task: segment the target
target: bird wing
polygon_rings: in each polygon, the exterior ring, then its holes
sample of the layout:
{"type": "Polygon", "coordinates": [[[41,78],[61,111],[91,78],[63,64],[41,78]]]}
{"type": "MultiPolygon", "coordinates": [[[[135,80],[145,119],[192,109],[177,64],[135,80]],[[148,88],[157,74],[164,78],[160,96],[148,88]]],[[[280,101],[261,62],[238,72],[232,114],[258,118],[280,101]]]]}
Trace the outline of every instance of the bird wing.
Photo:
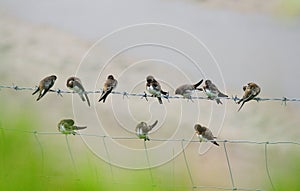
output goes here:
{"type": "Polygon", "coordinates": [[[72,83],[74,83],[74,87],[78,87],[78,89],[84,92],[85,90],[81,82],[76,80],[72,83]]]}
{"type": "Polygon", "coordinates": [[[155,91],[161,91],[161,87],[159,83],[157,81],[153,81],[152,83],[152,87],[153,87],[155,91]]]}
{"type": "Polygon", "coordinates": [[[213,140],[214,138],[213,134],[212,133],[208,128],[204,133],[203,137],[207,139],[208,140],[213,140]]]}
{"type": "Polygon", "coordinates": [[[195,89],[200,85],[202,84],[203,80],[204,79],[201,80],[197,83],[193,85],[194,90],[195,89]]]}
{"type": "Polygon", "coordinates": [[[68,125],[73,126],[74,124],[74,120],[72,119],[64,119],[63,122],[68,125]]]}
{"type": "Polygon", "coordinates": [[[219,91],[215,84],[211,83],[208,88],[209,88],[212,93],[214,94],[218,94],[219,92],[219,91]]]}

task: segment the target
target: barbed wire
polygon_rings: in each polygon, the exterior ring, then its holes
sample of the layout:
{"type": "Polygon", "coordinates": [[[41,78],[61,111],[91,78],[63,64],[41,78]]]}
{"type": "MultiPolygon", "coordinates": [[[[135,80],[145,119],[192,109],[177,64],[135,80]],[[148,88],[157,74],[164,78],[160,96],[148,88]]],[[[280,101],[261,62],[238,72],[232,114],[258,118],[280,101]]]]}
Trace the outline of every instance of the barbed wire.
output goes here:
{"type": "MultiPolygon", "coordinates": [[[[111,94],[122,95],[124,100],[124,97],[139,97],[144,98],[148,101],[147,97],[151,97],[155,98],[152,95],[148,94],[144,91],[143,93],[133,93],[125,91],[112,91],[111,94]]],[[[289,98],[285,97],[277,98],[265,98],[257,97],[252,100],[256,100],[257,102],[264,101],[280,101],[285,105],[289,102],[300,102],[300,98],[289,98]]],[[[17,91],[35,91],[37,88],[37,86],[33,87],[23,87],[16,85],[9,86],[5,85],[0,85],[0,89],[13,89],[17,91]]],[[[50,89],[49,92],[56,93],[61,96],[63,95],[61,94],[74,94],[77,92],[56,88],[58,89],[50,89]]],[[[168,100],[171,99],[187,99],[187,98],[182,97],[184,96],[170,95],[162,95],[162,97],[168,100]]],[[[192,96],[188,99],[192,100],[210,100],[208,97],[204,96],[192,96]]],[[[242,98],[240,98],[235,95],[236,96],[226,97],[219,97],[219,99],[223,99],[232,100],[235,102],[239,101],[242,98]]],[[[85,93],[90,94],[100,94],[102,93],[102,89],[98,89],[100,90],[90,91],[85,91],[85,93]]]]}
{"type": "MultiPolygon", "coordinates": [[[[183,142],[195,143],[199,143],[199,140],[177,139],[157,139],[153,138],[149,141],[154,141],[161,142],[170,141],[181,142],[182,151],[184,159],[185,164],[191,184],[191,189],[209,189],[224,190],[257,191],[263,191],[262,189],[252,188],[248,188],[236,187],[235,180],[232,170],[232,164],[231,166],[230,156],[228,152],[227,144],[247,144],[254,145],[252,144],[260,145],[264,145],[264,156],[266,173],[270,183],[271,187],[274,191],[276,190],[270,173],[268,151],[268,145],[293,145],[300,146],[300,141],[264,141],[242,140],[226,140],[228,139],[220,140],[213,140],[219,143],[223,143],[223,146],[227,165],[232,187],[212,186],[204,186],[195,184],[191,171],[185,149],[183,142]]],[[[13,131],[21,133],[33,134],[36,140],[41,151],[42,159],[44,161],[44,153],[42,145],[39,139],[39,135],[49,135],[66,136],[65,140],[69,151],[70,158],[74,166],[76,166],[76,164],[71,150],[71,146],[68,141],[68,136],[74,136],[72,135],[66,135],[59,132],[47,132],[32,130],[27,130],[12,128],[8,128],[0,127],[0,130],[5,131],[13,131]]],[[[105,139],[120,140],[136,140],[143,141],[139,138],[135,136],[116,136],[102,135],[83,133],[77,133],[76,135],[85,137],[95,137],[102,138],[106,152],[109,161],[110,169],[114,185],[115,184],[127,184],[129,183],[115,182],[109,151],[107,147],[105,139]]],[[[154,187],[160,186],[161,187],[188,187],[181,185],[173,185],[157,184],[154,182],[153,173],[152,173],[149,155],[146,141],[144,141],[144,148],[146,156],[150,178],[151,178],[151,186],[154,187]]],[[[75,172],[77,171],[75,167],[75,172]]]]}
{"type": "MultiPolygon", "coordinates": [[[[230,161],[230,157],[228,151],[227,144],[251,144],[264,145],[264,153],[265,167],[266,173],[270,183],[272,189],[275,191],[276,189],[271,176],[269,165],[268,149],[268,145],[281,145],[285,144],[294,145],[300,146],[300,141],[264,141],[242,140],[214,140],[219,143],[223,143],[223,146],[229,173],[231,183],[231,187],[213,186],[208,186],[196,185],[191,172],[189,165],[187,156],[183,144],[184,142],[195,143],[199,143],[199,140],[175,139],[171,139],[151,138],[151,141],[158,142],[167,142],[165,141],[181,142],[182,149],[182,153],[184,158],[185,167],[186,167],[191,184],[191,189],[205,189],[228,190],[255,191],[262,191],[261,189],[251,188],[246,188],[236,187],[234,175],[232,171],[232,166],[230,161]]],[[[107,147],[105,139],[120,140],[139,140],[139,138],[135,136],[114,136],[102,135],[83,133],[77,133],[77,135],[85,137],[97,137],[102,139],[106,154],[107,155],[110,167],[110,171],[112,178],[114,184],[126,184],[124,183],[115,181],[109,150],[107,147]]],[[[20,133],[24,133],[33,134],[38,146],[41,151],[42,161],[44,167],[44,152],[42,144],[38,137],[41,135],[63,135],[59,132],[48,132],[25,130],[21,129],[7,128],[0,127],[0,130],[5,131],[15,131],[20,133]]],[[[151,186],[154,187],[158,186],[163,187],[184,187],[181,185],[168,185],[158,184],[154,182],[153,174],[151,168],[151,163],[146,142],[144,142],[144,148],[146,157],[146,161],[148,165],[149,174],[151,181],[151,186]]],[[[285,106],[287,102],[300,102],[300,98],[289,98],[285,97],[279,98],[262,98],[258,97],[253,100],[260,101],[281,101],[285,106]]],[[[138,97],[145,98],[148,102],[147,97],[153,97],[145,92],[141,93],[130,93],[126,91],[113,91],[112,94],[121,95],[123,96],[123,98],[132,96],[133,97],[138,97]]],[[[12,89],[18,91],[35,91],[37,88],[37,86],[33,87],[23,87],[15,85],[10,86],[0,85],[0,89],[12,89]]],[[[68,151],[69,151],[70,159],[74,167],[76,174],[77,172],[76,165],[68,139],[69,135],[65,135],[65,139],[68,151]]],[[[60,89],[52,89],[48,92],[56,93],[61,96],[64,94],[72,94],[77,93],[72,91],[60,89]]],[[[171,95],[165,96],[161,95],[166,99],[187,99],[181,96],[171,95]]],[[[230,97],[223,97],[219,99],[233,100],[235,102],[241,99],[236,96],[230,97]]],[[[94,91],[86,91],[87,94],[102,94],[102,89],[94,91]]],[[[206,97],[200,96],[193,96],[191,100],[195,99],[210,100],[206,97]]]]}

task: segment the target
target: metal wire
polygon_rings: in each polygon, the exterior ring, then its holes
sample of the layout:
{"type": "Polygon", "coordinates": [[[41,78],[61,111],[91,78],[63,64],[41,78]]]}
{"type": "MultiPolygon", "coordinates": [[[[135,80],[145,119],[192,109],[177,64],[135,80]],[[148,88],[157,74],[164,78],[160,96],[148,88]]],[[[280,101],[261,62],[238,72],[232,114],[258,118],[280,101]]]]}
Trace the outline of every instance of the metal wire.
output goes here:
{"type": "MultiPolygon", "coordinates": [[[[210,186],[196,185],[193,179],[190,169],[184,146],[184,142],[198,143],[199,141],[192,140],[178,139],[156,139],[152,138],[151,141],[161,141],[159,142],[172,141],[181,142],[182,151],[185,163],[188,173],[188,175],[192,185],[192,189],[202,189],[229,190],[252,191],[262,191],[262,189],[252,188],[248,188],[236,187],[234,180],[234,176],[232,172],[232,169],[230,160],[230,156],[228,155],[227,146],[229,144],[251,144],[264,145],[265,164],[267,175],[274,191],[275,189],[273,182],[271,178],[269,166],[268,161],[269,159],[268,154],[267,145],[281,145],[285,144],[294,145],[300,146],[300,142],[294,141],[264,141],[242,140],[215,140],[216,142],[223,143],[225,154],[231,181],[232,186],[231,188],[227,187],[217,186],[210,186]]],[[[71,146],[69,143],[67,135],[63,135],[62,133],[58,132],[47,132],[31,131],[13,128],[5,128],[0,126],[0,130],[2,131],[2,135],[6,131],[13,131],[19,133],[33,134],[39,146],[39,147],[43,147],[38,137],[39,136],[47,135],[60,136],[65,136],[67,146],[71,160],[75,168],[75,173],[77,171],[75,161],[72,154],[71,150],[71,146]]],[[[106,148],[105,139],[132,140],[136,140],[140,141],[139,137],[118,137],[103,135],[90,134],[78,133],[77,135],[90,137],[91,136],[98,137],[103,139],[104,145],[106,148]]],[[[176,188],[187,187],[187,186],[172,184],[174,185],[159,184],[154,182],[153,174],[149,166],[151,182],[152,189],[160,187],[165,188],[172,188],[172,189],[176,188]]],[[[148,151],[146,144],[145,143],[144,148],[146,152],[147,163],[150,165],[150,161],[148,151]]],[[[113,184],[120,184],[137,185],[137,183],[127,183],[115,181],[114,180],[113,184]]],[[[107,154],[109,155],[109,151],[106,147],[107,154]]],[[[44,149],[40,148],[43,156],[43,150],[44,149]]],[[[111,170],[112,175],[113,177],[113,173],[111,170]]]]}
{"type": "MultiPolygon", "coordinates": [[[[147,100],[149,99],[146,99],[150,97],[154,98],[152,96],[144,92],[142,93],[133,93],[125,91],[112,91],[111,94],[122,95],[124,99],[124,97],[139,97],[144,98],[147,100]]],[[[257,97],[252,100],[255,100],[259,102],[262,101],[280,101],[282,102],[285,106],[287,102],[300,102],[300,98],[289,98],[285,97],[279,98],[263,98],[257,97]]],[[[10,86],[4,85],[0,85],[0,89],[13,89],[17,91],[34,91],[38,88],[36,87],[23,87],[15,85],[10,86]]],[[[57,88],[58,89],[52,90],[54,89],[49,90],[49,92],[56,93],[61,96],[63,95],[61,94],[74,94],[75,92],[67,90],[65,90],[57,88]]],[[[169,95],[162,95],[162,97],[169,100],[170,99],[187,99],[181,96],[169,95]]],[[[224,99],[231,100],[235,102],[239,101],[241,99],[236,96],[231,96],[233,97],[221,97],[218,99],[224,99]]],[[[194,100],[194,99],[198,100],[211,100],[204,96],[193,96],[189,99],[194,100]]],[[[84,91],[88,94],[100,94],[102,93],[102,89],[98,89],[100,90],[90,91],[84,91]]]]}

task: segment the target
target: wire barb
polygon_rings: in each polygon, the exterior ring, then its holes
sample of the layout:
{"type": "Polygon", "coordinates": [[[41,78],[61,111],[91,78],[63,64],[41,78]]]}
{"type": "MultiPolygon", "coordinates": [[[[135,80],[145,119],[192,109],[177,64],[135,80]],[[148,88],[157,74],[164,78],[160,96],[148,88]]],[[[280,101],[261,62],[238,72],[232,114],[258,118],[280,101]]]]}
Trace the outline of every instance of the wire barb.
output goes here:
{"type": "MultiPolygon", "coordinates": [[[[263,98],[257,97],[253,99],[257,101],[257,102],[266,101],[281,101],[283,105],[287,105],[287,102],[300,102],[300,98],[289,98],[285,97],[279,98],[263,98]]],[[[142,93],[130,93],[126,91],[119,92],[117,91],[113,91],[112,94],[117,94],[122,95],[124,100],[125,95],[128,99],[130,96],[141,97],[141,99],[145,98],[147,102],[148,101],[148,97],[155,97],[148,95],[145,91],[142,93]]],[[[22,87],[14,84],[11,86],[0,85],[0,90],[3,89],[13,89],[17,91],[26,91],[24,90],[30,91],[34,91],[38,88],[37,86],[31,87],[22,87]]],[[[54,90],[52,89],[48,91],[56,93],[62,97],[64,96],[61,94],[73,94],[77,92],[64,90],[57,88],[59,89],[54,90]]],[[[169,95],[169,91],[168,94],[162,96],[170,102],[169,98],[170,99],[185,99],[183,96],[169,95]]],[[[235,95],[236,96],[228,97],[219,97],[218,99],[232,100],[236,103],[241,99],[239,98],[235,95]]],[[[192,96],[188,99],[192,100],[196,99],[209,100],[206,96],[192,96]]],[[[88,94],[97,94],[102,93],[102,90],[96,90],[92,91],[84,91],[88,94]]]]}
{"type": "Polygon", "coordinates": [[[128,93],[124,91],[123,94],[123,100],[126,96],[127,100],[129,98],[128,93]]]}
{"type": "Polygon", "coordinates": [[[281,106],[282,105],[287,106],[287,99],[288,98],[284,97],[283,97],[281,106]]]}
{"type": "Polygon", "coordinates": [[[148,97],[146,92],[144,90],[144,93],[141,98],[142,100],[144,97],[147,102],[148,100],[148,98],[146,97],[148,97]]]}

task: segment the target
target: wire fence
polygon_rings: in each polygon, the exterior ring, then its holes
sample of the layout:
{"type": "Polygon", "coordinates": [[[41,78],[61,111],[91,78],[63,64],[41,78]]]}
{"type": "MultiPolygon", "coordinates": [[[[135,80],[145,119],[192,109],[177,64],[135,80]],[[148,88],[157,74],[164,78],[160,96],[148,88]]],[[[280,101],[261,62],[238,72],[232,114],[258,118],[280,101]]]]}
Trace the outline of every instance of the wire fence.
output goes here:
{"type": "MultiPolygon", "coordinates": [[[[300,102],[300,98],[290,98],[284,97],[278,98],[265,98],[257,97],[252,100],[261,101],[280,101],[285,105],[289,102],[300,102]]],[[[111,94],[122,95],[124,99],[124,97],[139,97],[144,98],[148,101],[148,97],[153,97],[145,92],[141,93],[133,93],[125,91],[112,91],[111,94]]],[[[23,87],[15,85],[9,86],[4,85],[0,85],[0,89],[12,89],[18,91],[35,91],[37,88],[37,86],[33,87],[23,87]]],[[[49,90],[49,92],[56,93],[61,96],[63,95],[61,94],[73,94],[77,92],[56,88],[58,89],[52,90],[54,89],[49,90]]],[[[182,96],[172,95],[162,95],[162,97],[168,100],[171,99],[187,99],[182,96]]],[[[231,96],[233,97],[219,97],[219,99],[224,99],[231,100],[235,102],[239,101],[241,99],[236,96],[231,96]]],[[[209,100],[208,97],[202,96],[193,96],[189,99],[193,100],[195,99],[202,100],[209,100]]],[[[98,94],[102,93],[102,89],[98,89],[100,90],[92,91],[84,91],[88,94],[98,94]]]]}
{"type": "MultiPolygon", "coordinates": [[[[220,146],[223,146],[227,164],[229,177],[231,182],[231,187],[213,186],[209,186],[197,185],[194,180],[186,153],[186,149],[183,142],[196,143],[200,144],[198,140],[176,139],[158,139],[152,138],[151,141],[161,142],[170,141],[179,142],[181,143],[183,159],[186,167],[191,186],[190,190],[201,189],[229,190],[252,191],[263,191],[263,189],[255,188],[249,188],[237,187],[235,181],[235,175],[233,174],[231,158],[228,151],[228,144],[239,144],[260,145],[264,145],[264,164],[266,173],[271,187],[273,191],[276,191],[276,187],[275,187],[271,176],[269,164],[270,156],[269,158],[268,145],[295,145],[300,147],[300,141],[263,141],[241,140],[214,140],[219,143],[224,143],[220,146]]],[[[6,128],[0,127],[0,131],[11,131],[20,133],[24,133],[33,135],[36,141],[38,146],[41,150],[42,160],[44,160],[44,153],[42,145],[39,137],[45,135],[50,135],[65,136],[66,145],[69,152],[70,158],[76,173],[76,164],[72,152],[72,148],[68,140],[68,135],[63,134],[59,132],[52,132],[32,131],[13,128],[6,128]]],[[[115,136],[101,135],[81,133],[77,133],[76,135],[87,137],[97,137],[102,139],[105,150],[110,162],[110,155],[109,150],[106,144],[106,139],[119,140],[139,140],[141,141],[138,137],[134,136],[123,137],[115,136]]],[[[149,167],[148,167],[151,184],[152,187],[189,187],[181,185],[170,185],[155,183],[153,175],[146,141],[144,141],[145,159],[149,167]]],[[[109,163],[110,167],[110,171],[114,184],[135,184],[131,183],[118,182],[115,180],[112,165],[113,164],[109,163]]]]}
{"type": "MultiPolygon", "coordinates": [[[[228,144],[241,144],[260,145],[264,145],[264,160],[265,170],[271,187],[273,191],[277,190],[274,184],[270,172],[269,161],[270,159],[268,149],[270,145],[295,145],[300,147],[300,142],[294,141],[263,141],[241,140],[215,140],[216,142],[221,143],[223,147],[229,174],[231,187],[213,186],[209,186],[197,185],[194,180],[191,171],[186,153],[186,149],[184,146],[184,142],[194,143],[198,143],[200,142],[195,140],[177,139],[163,139],[151,138],[151,141],[158,142],[172,141],[177,142],[181,142],[182,152],[184,160],[186,170],[187,168],[188,175],[191,185],[190,190],[201,189],[230,190],[253,191],[262,191],[262,189],[256,188],[247,188],[237,187],[235,181],[235,177],[232,168],[232,164],[229,153],[227,148],[228,144]]],[[[34,137],[40,150],[41,150],[42,159],[44,162],[44,151],[39,137],[43,135],[58,135],[65,136],[65,139],[71,160],[76,172],[76,164],[72,152],[72,148],[68,140],[68,135],[63,135],[59,132],[53,132],[31,131],[21,129],[11,128],[5,128],[0,126],[0,130],[5,131],[12,131],[22,133],[32,134],[34,137]]],[[[110,155],[109,150],[106,144],[106,139],[117,140],[139,140],[139,138],[135,136],[124,137],[120,136],[114,136],[90,134],[80,133],[76,134],[85,137],[97,137],[102,138],[103,143],[108,160],[110,161],[110,155]]],[[[144,146],[145,154],[148,166],[149,174],[152,186],[155,187],[187,187],[185,186],[173,184],[173,185],[160,184],[156,184],[154,180],[153,173],[151,167],[151,163],[146,142],[144,142],[144,146]]],[[[287,102],[300,102],[300,98],[288,98],[284,97],[280,98],[262,98],[258,97],[253,100],[260,101],[281,101],[285,106],[287,102]]],[[[124,97],[122,98],[132,96],[144,98],[152,97],[145,92],[141,93],[131,93],[124,91],[113,91],[112,94],[122,95],[124,97]]],[[[37,87],[22,87],[14,85],[10,86],[0,85],[0,89],[12,89],[18,91],[35,91],[37,87]]],[[[62,96],[62,94],[73,94],[73,91],[58,89],[52,90],[49,92],[56,93],[62,96]]],[[[114,179],[114,175],[113,171],[112,164],[108,164],[110,165],[110,172],[113,179],[113,183],[120,184],[129,184],[131,183],[118,182],[114,179]]],[[[163,96],[164,98],[169,99],[185,99],[181,96],[172,96],[163,96]]],[[[95,91],[86,91],[86,93],[91,94],[98,94],[102,93],[102,89],[95,91]]],[[[236,101],[241,100],[236,95],[235,97],[219,98],[222,99],[226,99],[236,101]]],[[[209,98],[199,96],[195,96],[190,99],[201,99],[206,100],[209,98]]]]}

